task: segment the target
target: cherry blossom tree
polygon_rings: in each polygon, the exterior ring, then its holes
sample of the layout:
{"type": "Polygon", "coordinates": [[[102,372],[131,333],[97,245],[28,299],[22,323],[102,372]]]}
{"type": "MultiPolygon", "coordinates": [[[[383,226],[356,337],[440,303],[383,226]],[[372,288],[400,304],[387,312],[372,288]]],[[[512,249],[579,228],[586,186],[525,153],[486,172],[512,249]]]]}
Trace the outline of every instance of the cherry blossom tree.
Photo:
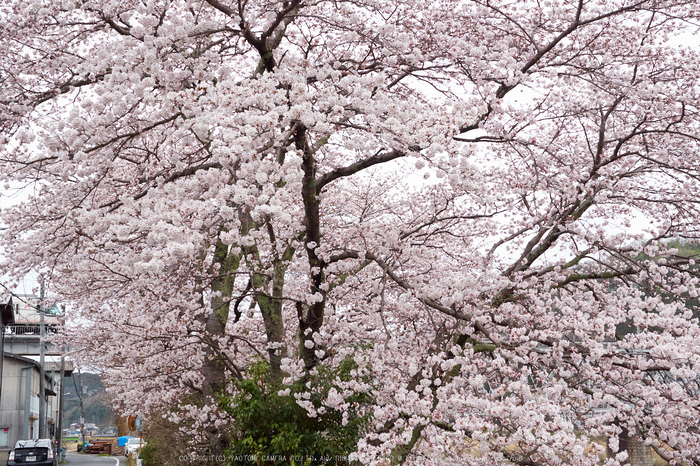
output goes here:
{"type": "Polygon", "coordinates": [[[0,8],[0,80],[1,168],[6,197],[19,188],[30,199],[3,211],[4,272],[19,278],[30,270],[43,270],[52,291],[73,305],[71,344],[105,372],[115,400],[125,412],[165,417],[174,425],[185,425],[210,454],[223,452],[238,434],[237,419],[219,403],[223,394],[235,394],[263,361],[265,387],[296,402],[312,418],[336,412],[345,425],[351,416],[367,416],[349,460],[365,464],[596,464],[605,448],[591,439],[607,435],[611,466],[627,459],[617,440],[621,434],[644,442],[666,458],[700,465],[699,403],[700,327],[686,301],[697,296],[698,274],[693,258],[669,246],[665,239],[698,240],[700,56],[692,43],[700,13],[697,2],[676,0],[440,0],[287,0],[5,0],[0,8]],[[329,385],[322,391],[309,381],[325,374],[329,385]]]}

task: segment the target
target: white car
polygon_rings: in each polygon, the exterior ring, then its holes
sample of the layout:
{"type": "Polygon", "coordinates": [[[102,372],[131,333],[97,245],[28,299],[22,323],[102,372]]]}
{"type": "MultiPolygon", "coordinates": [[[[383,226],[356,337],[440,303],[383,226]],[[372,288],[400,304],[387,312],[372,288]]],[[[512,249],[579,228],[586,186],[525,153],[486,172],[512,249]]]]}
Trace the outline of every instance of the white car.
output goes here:
{"type": "Polygon", "coordinates": [[[128,457],[131,452],[139,452],[139,448],[141,448],[147,444],[141,438],[131,438],[127,440],[124,451],[125,456],[128,457]]]}

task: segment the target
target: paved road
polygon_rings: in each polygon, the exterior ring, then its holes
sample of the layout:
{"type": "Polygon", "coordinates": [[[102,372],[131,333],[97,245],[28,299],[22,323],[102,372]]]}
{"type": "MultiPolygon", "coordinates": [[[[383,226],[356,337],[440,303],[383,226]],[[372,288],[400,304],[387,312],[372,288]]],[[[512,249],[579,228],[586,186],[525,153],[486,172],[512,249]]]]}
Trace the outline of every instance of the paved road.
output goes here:
{"type": "Polygon", "coordinates": [[[72,452],[68,452],[66,455],[66,463],[61,464],[89,466],[115,466],[126,465],[126,457],[111,456],[109,457],[84,454],[80,454],[72,452]]]}

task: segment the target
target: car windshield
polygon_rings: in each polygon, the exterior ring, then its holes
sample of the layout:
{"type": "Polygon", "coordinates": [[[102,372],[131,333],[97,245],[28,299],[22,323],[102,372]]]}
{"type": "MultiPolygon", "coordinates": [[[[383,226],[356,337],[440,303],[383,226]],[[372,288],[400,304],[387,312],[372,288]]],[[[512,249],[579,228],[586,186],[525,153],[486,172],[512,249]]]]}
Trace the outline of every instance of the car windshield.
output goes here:
{"type": "Polygon", "coordinates": [[[20,440],[16,443],[15,447],[16,449],[23,448],[31,448],[40,447],[49,448],[51,444],[49,440],[43,439],[36,440],[20,440]]]}

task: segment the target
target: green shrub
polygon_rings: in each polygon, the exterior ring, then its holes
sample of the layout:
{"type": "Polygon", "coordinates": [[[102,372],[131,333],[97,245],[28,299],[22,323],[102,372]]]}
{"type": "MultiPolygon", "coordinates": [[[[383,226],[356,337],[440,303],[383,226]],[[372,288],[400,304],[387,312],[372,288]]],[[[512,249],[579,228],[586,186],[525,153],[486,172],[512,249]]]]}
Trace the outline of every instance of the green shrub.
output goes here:
{"type": "Polygon", "coordinates": [[[142,460],[142,466],[159,466],[156,461],[155,456],[155,447],[149,444],[147,444],[142,447],[138,458],[142,460]]]}
{"type": "Polygon", "coordinates": [[[372,400],[367,393],[357,393],[345,399],[351,406],[345,419],[341,411],[321,406],[336,381],[349,381],[350,371],[358,367],[352,359],[346,359],[333,371],[319,366],[316,375],[310,376],[290,386],[268,382],[266,362],[261,362],[252,367],[247,374],[249,378],[236,382],[237,391],[234,395],[221,397],[221,407],[231,415],[234,426],[233,434],[226,452],[231,465],[287,465],[296,466],[335,465],[339,466],[349,464],[347,457],[355,448],[370,418],[368,407],[372,400]],[[305,393],[308,398],[302,398],[312,404],[317,413],[315,417],[310,417],[308,411],[297,403],[295,395],[305,393]],[[289,388],[290,394],[281,397],[278,392],[289,388]]]}

